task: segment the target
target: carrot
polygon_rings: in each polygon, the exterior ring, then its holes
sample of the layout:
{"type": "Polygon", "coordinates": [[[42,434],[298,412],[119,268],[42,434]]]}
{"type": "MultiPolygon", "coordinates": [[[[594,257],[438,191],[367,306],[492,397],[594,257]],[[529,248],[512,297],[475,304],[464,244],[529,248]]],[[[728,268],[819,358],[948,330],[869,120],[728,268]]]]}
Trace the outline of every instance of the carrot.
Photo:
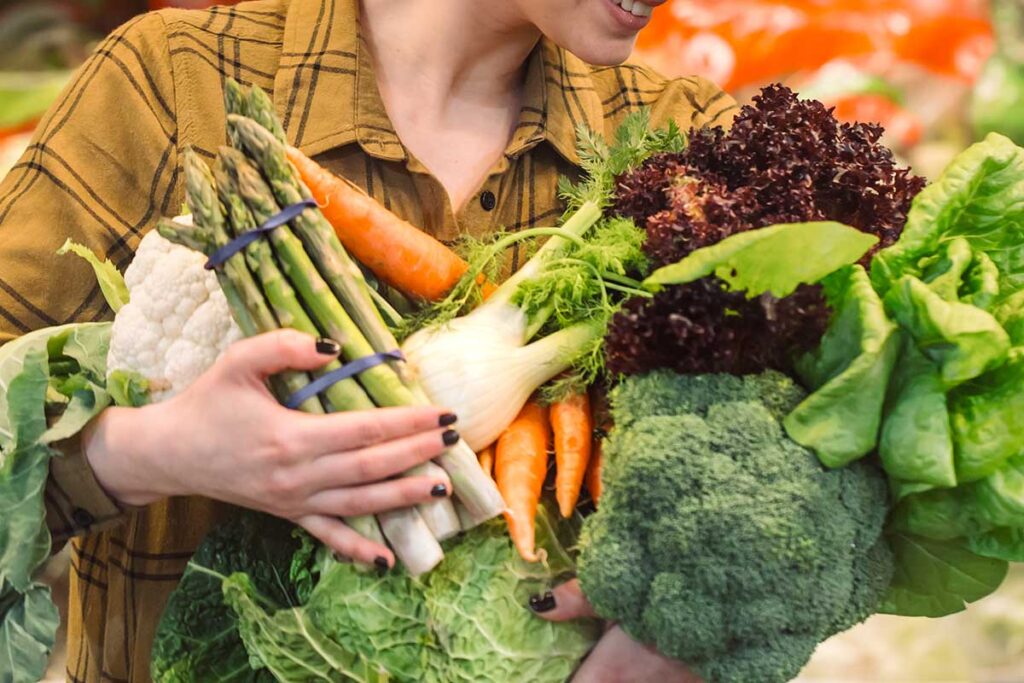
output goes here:
{"type": "Polygon", "coordinates": [[[602,488],[601,473],[603,464],[602,443],[603,439],[596,436],[593,440],[593,450],[586,474],[586,486],[592,500],[597,504],[602,494],[602,488]]]}
{"type": "Polygon", "coordinates": [[[495,451],[495,480],[507,506],[505,513],[511,536],[521,556],[528,561],[533,562],[539,560],[535,550],[535,532],[534,523],[547,468],[547,453],[550,431],[548,420],[548,410],[532,399],[524,407],[517,417],[498,439],[495,451]]]}
{"type": "Polygon", "coordinates": [[[483,449],[478,455],[480,466],[489,477],[494,477],[494,465],[495,447],[493,444],[483,449]]]}
{"type": "MultiPolygon", "coordinates": [[[[409,296],[434,302],[444,297],[468,269],[468,264],[444,244],[391,212],[350,181],[331,173],[297,149],[288,147],[288,157],[297,170],[346,249],[381,280],[409,296]]],[[[477,281],[484,286],[484,297],[495,289],[482,275],[477,281]]]]}
{"type": "Polygon", "coordinates": [[[603,486],[601,478],[603,463],[603,442],[612,426],[611,420],[607,404],[606,396],[601,392],[595,392],[592,403],[592,416],[593,424],[598,425],[593,431],[592,442],[592,456],[588,465],[585,480],[588,491],[593,502],[597,504],[602,494],[603,486]]]}
{"type": "Polygon", "coordinates": [[[556,463],[556,497],[562,517],[571,517],[579,497],[587,467],[591,457],[593,430],[590,401],[586,391],[569,396],[564,400],[552,404],[550,408],[550,417],[554,440],[554,448],[556,463]]]}

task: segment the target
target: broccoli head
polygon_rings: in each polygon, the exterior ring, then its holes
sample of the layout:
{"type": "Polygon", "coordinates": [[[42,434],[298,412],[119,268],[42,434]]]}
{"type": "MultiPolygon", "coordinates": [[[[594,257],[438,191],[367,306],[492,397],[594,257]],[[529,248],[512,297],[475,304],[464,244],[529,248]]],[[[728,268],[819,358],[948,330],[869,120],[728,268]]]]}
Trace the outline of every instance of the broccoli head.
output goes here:
{"type": "Polygon", "coordinates": [[[825,470],[813,453],[788,439],[779,423],[802,398],[803,392],[783,374],[771,372],[755,376],[708,375],[692,376],[660,372],[626,379],[611,395],[615,430],[607,442],[603,497],[598,511],[585,521],[578,574],[585,593],[601,616],[617,620],[635,639],[655,645],[661,653],[686,662],[712,683],[788,681],[798,674],[820,641],[865,619],[875,611],[892,576],[892,559],[882,533],[888,502],[884,479],[876,467],[863,461],[838,470],[825,470]]]}

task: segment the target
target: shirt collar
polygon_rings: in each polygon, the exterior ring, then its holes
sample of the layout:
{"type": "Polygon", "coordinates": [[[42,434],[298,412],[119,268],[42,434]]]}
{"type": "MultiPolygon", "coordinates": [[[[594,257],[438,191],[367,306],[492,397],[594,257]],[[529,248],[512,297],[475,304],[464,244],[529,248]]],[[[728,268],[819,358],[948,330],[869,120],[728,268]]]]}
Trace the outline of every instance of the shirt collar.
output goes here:
{"type": "MultiPolygon", "coordinates": [[[[310,156],[354,142],[373,157],[397,161],[406,160],[408,155],[386,113],[377,85],[367,47],[358,30],[358,0],[291,0],[287,14],[281,64],[275,79],[274,99],[289,139],[310,156]]],[[[582,122],[595,130],[603,130],[602,106],[592,79],[590,66],[544,38],[530,58],[520,119],[505,155],[515,157],[545,141],[570,162],[577,163],[575,136],[577,126],[582,122]]]]}

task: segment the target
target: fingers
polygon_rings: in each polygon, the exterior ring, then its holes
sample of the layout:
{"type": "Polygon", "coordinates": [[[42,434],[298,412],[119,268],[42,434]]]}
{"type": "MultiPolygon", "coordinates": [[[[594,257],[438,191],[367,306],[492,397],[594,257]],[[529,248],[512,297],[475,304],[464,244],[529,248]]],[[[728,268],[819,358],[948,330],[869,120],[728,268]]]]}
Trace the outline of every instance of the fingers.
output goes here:
{"type": "Polygon", "coordinates": [[[322,456],[310,463],[306,470],[309,485],[308,490],[312,492],[375,482],[387,479],[428,461],[444,452],[457,437],[450,435],[451,430],[435,429],[427,432],[401,438],[354,451],[322,456]]]}
{"type": "Polygon", "coordinates": [[[387,546],[364,538],[340,520],[334,517],[323,515],[309,515],[296,520],[296,523],[339,555],[349,558],[359,563],[384,569],[395,566],[395,559],[393,554],[387,546]]]}
{"type": "Polygon", "coordinates": [[[319,368],[337,357],[341,350],[337,342],[328,339],[320,340],[292,329],[283,329],[241,340],[232,345],[224,355],[224,362],[229,369],[243,375],[253,376],[262,380],[272,375],[289,369],[298,370],[311,370],[319,368]]]}
{"type": "Polygon", "coordinates": [[[421,503],[448,496],[451,492],[451,485],[444,479],[432,477],[416,477],[400,478],[378,483],[348,488],[340,488],[321,491],[310,496],[306,502],[306,506],[312,513],[332,516],[355,516],[405,508],[421,503]]]}
{"type": "Polygon", "coordinates": [[[423,432],[449,427],[455,423],[456,417],[444,409],[431,406],[387,408],[363,411],[342,412],[324,416],[296,415],[305,423],[297,431],[296,438],[301,440],[301,446],[304,452],[319,455],[323,455],[362,448],[423,432]]]}
{"type": "Polygon", "coordinates": [[[634,640],[617,625],[605,633],[572,679],[572,683],[647,683],[651,681],[662,683],[703,683],[702,679],[682,663],[660,655],[657,651],[634,640]]]}
{"type": "Polygon", "coordinates": [[[597,616],[592,607],[583,594],[579,586],[578,580],[573,579],[547,592],[533,596],[529,599],[529,606],[540,617],[550,621],[564,621],[597,616]]]}

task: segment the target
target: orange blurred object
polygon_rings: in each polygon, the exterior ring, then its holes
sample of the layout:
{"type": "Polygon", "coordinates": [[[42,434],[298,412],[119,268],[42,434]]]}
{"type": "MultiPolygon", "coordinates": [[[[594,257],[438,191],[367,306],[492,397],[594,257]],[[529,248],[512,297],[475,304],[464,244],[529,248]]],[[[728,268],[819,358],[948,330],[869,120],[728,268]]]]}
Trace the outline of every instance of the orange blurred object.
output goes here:
{"type": "Polygon", "coordinates": [[[786,77],[796,72],[814,70],[837,58],[858,58],[911,63],[938,74],[968,81],[973,80],[995,45],[983,2],[976,0],[734,0],[671,0],[655,12],[650,26],[639,35],[638,54],[664,72],[674,75],[698,73],[730,90],[786,77]]]}
{"type": "Polygon", "coordinates": [[[854,94],[841,97],[829,103],[834,107],[834,112],[837,119],[844,122],[867,122],[881,124],[894,143],[902,147],[910,147],[920,142],[923,136],[923,125],[919,118],[886,96],[877,94],[854,94]]]}

